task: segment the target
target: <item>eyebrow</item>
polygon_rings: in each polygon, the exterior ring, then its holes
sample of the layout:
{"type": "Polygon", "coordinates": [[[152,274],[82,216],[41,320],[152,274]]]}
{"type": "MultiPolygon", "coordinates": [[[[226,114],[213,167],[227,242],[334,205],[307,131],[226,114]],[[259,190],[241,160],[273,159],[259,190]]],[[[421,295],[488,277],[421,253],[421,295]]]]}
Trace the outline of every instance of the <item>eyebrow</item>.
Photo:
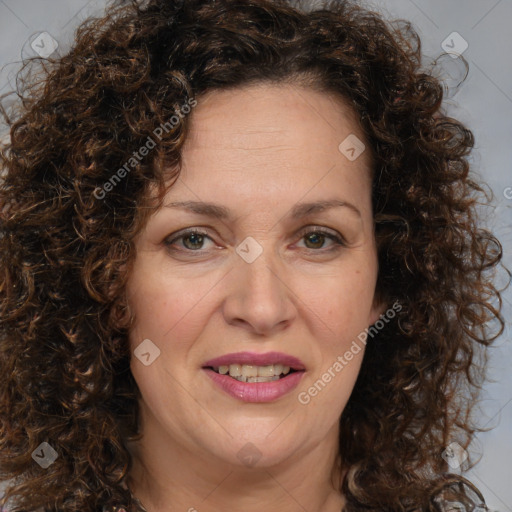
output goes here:
{"type": "MultiPolygon", "coordinates": [[[[300,203],[297,204],[291,209],[290,218],[297,219],[334,208],[344,207],[348,208],[362,218],[362,214],[356,206],[348,202],[336,199],[324,200],[314,202],[300,203]]],[[[177,208],[186,210],[193,213],[223,220],[230,219],[232,215],[231,211],[226,207],[213,203],[193,201],[185,201],[181,202],[174,202],[163,205],[167,208],[177,208]]]]}

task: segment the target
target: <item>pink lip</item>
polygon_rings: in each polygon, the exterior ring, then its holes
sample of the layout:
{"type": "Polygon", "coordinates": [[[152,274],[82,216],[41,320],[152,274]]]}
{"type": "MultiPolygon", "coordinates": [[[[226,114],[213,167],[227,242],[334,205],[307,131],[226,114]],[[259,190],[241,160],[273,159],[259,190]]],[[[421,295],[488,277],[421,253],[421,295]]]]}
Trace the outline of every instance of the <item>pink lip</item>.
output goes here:
{"type": "Polygon", "coordinates": [[[305,368],[303,363],[298,358],[279,352],[269,352],[261,354],[250,352],[240,352],[224,355],[208,361],[203,365],[203,369],[213,382],[233,398],[247,402],[270,402],[278,399],[297,387],[304,373],[305,368]],[[263,366],[278,364],[289,367],[296,371],[276,381],[260,383],[247,383],[241,382],[229,376],[216,373],[210,367],[228,366],[232,364],[263,366]]]}
{"type": "Polygon", "coordinates": [[[239,352],[224,355],[208,361],[203,364],[203,368],[212,367],[227,366],[233,364],[242,364],[260,366],[265,366],[275,364],[281,364],[289,367],[295,370],[306,370],[303,364],[298,358],[279,352],[269,352],[260,354],[251,352],[239,352]]]}
{"type": "Polygon", "coordinates": [[[276,381],[261,383],[247,383],[241,382],[227,375],[218,374],[214,371],[208,368],[202,368],[213,381],[217,385],[232,397],[245,402],[271,402],[285,395],[297,387],[305,371],[297,371],[286,376],[276,381]]]}

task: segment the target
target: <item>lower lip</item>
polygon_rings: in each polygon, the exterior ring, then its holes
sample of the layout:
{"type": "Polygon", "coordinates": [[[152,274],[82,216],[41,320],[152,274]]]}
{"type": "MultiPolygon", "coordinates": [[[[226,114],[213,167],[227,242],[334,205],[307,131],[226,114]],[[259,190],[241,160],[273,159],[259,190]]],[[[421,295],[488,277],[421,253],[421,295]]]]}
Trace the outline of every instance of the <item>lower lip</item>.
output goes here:
{"type": "Polygon", "coordinates": [[[271,402],[285,395],[297,387],[305,371],[297,371],[276,381],[260,383],[247,383],[239,381],[226,375],[219,374],[212,370],[207,368],[202,368],[213,381],[217,385],[232,397],[245,402],[271,402]]]}

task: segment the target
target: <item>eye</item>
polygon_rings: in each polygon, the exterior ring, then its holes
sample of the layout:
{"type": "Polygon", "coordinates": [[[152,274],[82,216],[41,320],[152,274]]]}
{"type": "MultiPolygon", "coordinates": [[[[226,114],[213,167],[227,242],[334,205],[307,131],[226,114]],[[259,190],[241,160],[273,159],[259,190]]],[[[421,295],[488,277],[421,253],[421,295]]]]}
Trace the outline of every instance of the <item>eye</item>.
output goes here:
{"type": "Polygon", "coordinates": [[[331,246],[327,251],[335,250],[339,248],[339,246],[346,246],[344,239],[340,235],[335,232],[332,232],[322,228],[314,228],[312,229],[308,227],[301,231],[300,236],[314,247],[306,247],[307,249],[314,250],[320,249],[326,239],[328,239],[334,242],[331,246]]]}
{"type": "MultiPolygon", "coordinates": [[[[317,252],[326,252],[334,250],[346,245],[345,241],[338,233],[321,228],[316,228],[306,227],[299,234],[302,239],[306,240],[306,243],[313,245],[310,247],[305,248],[317,252]],[[326,239],[332,241],[331,247],[321,251],[326,239]]],[[[171,250],[176,251],[195,252],[201,254],[206,239],[212,240],[205,231],[195,228],[175,234],[176,236],[172,235],[164,241],[165,245],[171,250]],[[179,240],[181,247],[174,247],[179,240]]]]}
{"type": "Polygon", "coordinates": [[[187,249],[191,251],[199,252],[202,248],[205,238],[211,239],[206,232],[199,230],[195,229],[191,229],[182,233],[177,236],[171,239],[166,239],[164,244],[172,249],[176,241],[182,240],[183,246],[187,249]],[[189,240],[191,242],[186,242],[189,240]]]}

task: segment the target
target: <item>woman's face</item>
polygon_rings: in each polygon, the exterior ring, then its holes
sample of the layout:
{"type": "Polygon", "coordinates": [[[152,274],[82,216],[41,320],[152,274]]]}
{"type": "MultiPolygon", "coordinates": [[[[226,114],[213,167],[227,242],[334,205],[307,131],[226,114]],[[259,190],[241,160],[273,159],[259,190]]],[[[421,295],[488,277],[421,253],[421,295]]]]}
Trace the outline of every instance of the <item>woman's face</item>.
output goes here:
{"type": "Polygon", "coordinates": [[[383,308],[373,302],[378,268],[372,221],[370,159],[354,137],[364,140],[351,111],[334,97],[305,88],[280,85],[262,85],[206,94],[191,112],[191,132],[183,149],[183,164],[180,176],[166,197],[165,206],[155,213],[137,240],[137,257],[128,287],[129,304],[137,320],[130,336],[132,355],[131,369],[142,394],[141,409],[142,431],[165,452],[166,443],[207,460],[242,465],[258,458],[258,466],[270,466],[325,445],[331,451],[337,437],[338,421],[355,383],[365,348],[357,337],[383,313],[383,308]],[[238,373],[255,376],[256,372],[270,382],[242,382],[234,377],[238,373]],[[336,206],[323,209],[302,207],[303,203],[338,202],[336,206]],[[177,202],[195,203],[189,208],[170,205],[177,202]],[[298,370],[283,377],[287,365],[298,370]],[[202,234],[186,234],[191,227],[202,234]],[[216,209],[203,206],[212,202],[216,209]],[[220,208],[226,215],[218,218],[220,208]]]}

